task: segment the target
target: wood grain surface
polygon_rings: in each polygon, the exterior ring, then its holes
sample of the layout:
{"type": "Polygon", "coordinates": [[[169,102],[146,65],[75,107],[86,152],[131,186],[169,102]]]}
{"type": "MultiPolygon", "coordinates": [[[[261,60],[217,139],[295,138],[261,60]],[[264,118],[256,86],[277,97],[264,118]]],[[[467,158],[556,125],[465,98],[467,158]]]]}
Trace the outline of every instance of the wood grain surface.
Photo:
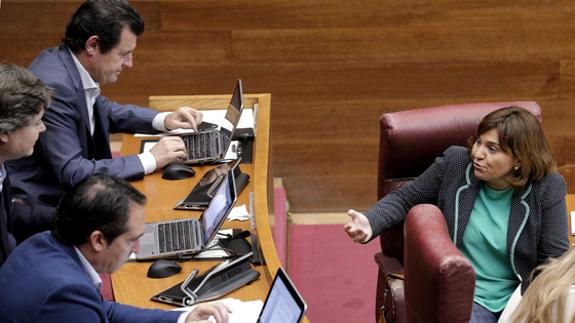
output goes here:
{"type": "MultiPolygon", "coordinates": [[[[246,93],[271,93],[274,100],[271,115],[271,176],[284,177],[291,210],[298,212],[344,211],[348,208],[366,209],[376,200],[378,118],[382,113],[412,108],[455,103],[518,100],[537,100],[543,108],[543,125],[559,164],[575,163],[575,109],[575,1],[416,1],[274,0],[252,1],[230,0],[185,0],[141,1],[132,2],[146,20],[146,32],[140,37],[133,68],[124,72],[116,84],[104,86],[103,93],[116,101],[146,105],[150,95],[182,95],[230,93],[236,78],[243,78],[246,93]]],[[[27,66],[42,48],[58,45],[68,18],[81,1],[4,1],[0,10],[0,60],[27,66]]]]}

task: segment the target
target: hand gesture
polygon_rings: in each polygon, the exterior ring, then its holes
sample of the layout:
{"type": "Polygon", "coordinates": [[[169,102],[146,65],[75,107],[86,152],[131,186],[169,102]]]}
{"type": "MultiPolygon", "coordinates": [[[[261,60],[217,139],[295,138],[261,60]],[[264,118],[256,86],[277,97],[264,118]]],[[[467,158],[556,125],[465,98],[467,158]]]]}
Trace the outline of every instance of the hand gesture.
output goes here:
{"type": "Polygon", "coordinates": [[[373,234],[373,232],[369,221],[365,215],[352,209],[347,211],[351,219],[352,220],[344,225],[344,230],[353,241],[357,243],[363,243],[369,241],[373,234]]]}
{"type": "Polygon", "coordinates": [[[187,154],[184,142],[180,137],[176,136],[166,136],[161,138],[159,142],[150,149],[150,152],[154,157],[156,161],[156,169],[162,168],[167,165],[171,163],[179,160],[183,160],[186,158],[187,154]]]}
{"type": "Polygon", "coordinates": [[[213,302],[211,303],[206,303],[198,304],[189,314],[186,318],[186,323],[210,323],[214,322],[209,320],[210,316],[214,318],[216,323],[227,323],[229,314],[232,310],[227,306],[220,302],[213,302]]]}
{"type": "Polygon", "coordinates": [[[171,130],[179,128],[184,128],[188,129],[191,128],[197,131],[197,125],[201,123],[202,119],[202,113],[190,107],[185,106],[179,108],[175,111],[171,113],[165,118],[164,123],[166,129],[171,130]]]}

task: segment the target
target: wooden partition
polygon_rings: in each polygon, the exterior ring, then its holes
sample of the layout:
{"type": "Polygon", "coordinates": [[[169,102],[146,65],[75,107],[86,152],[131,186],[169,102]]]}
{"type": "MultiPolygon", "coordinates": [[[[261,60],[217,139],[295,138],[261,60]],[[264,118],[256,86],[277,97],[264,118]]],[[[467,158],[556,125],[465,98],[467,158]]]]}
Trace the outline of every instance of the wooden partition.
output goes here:
{"type": "MultiPolygon", "coordinates": [[[[122,73],[119,83],[103,87],[103,93],[116,101],[146,104],[149,95],[230,93],[236,78],[243,78],[246,93],[272,93],[274,101],[271,117],[271,140],[273,176],[283,176],[292,210],[301,212],[342,211],[350,207],[365,209],[376,200],[378,118],[382,113],[417,107],[467,102],[537,100],[543,108],[543,125],[560,165],[575,162],[575,109],[571,107],[575,102],[575,1],[425,1],[269,0],[257,1],[227,0],[156,0],[141,1],[131,0],[146,20],[146,31],[139,41],[133,68],[122,73]]],[[[0,14],[0,60],[27,65],[42,48],[58,44],[68,18],[80,1],[13,1],[3,0],[0,14]]]]}

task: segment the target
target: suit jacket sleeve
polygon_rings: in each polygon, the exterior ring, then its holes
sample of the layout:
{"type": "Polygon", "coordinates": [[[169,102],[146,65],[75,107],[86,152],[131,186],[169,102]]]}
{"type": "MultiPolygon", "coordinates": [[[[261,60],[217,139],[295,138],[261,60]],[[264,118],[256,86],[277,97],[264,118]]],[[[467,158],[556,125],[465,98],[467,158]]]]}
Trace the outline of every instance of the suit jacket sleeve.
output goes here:
{"type": "Polygon", "coordinates": [[[549,180],[544,182],[544,186],[540,191],[543,193],[538,198],[542,206],[540,224],[542,237],[539,242],[537,259],[539,263],[544,263],[551,257],[553,258],[562,256],[569,248],[568,241],[568,215],[565,197],[567,193],[565,183],[562,177],[557,173],[548,174],[549,180]]]}
{"type": "MultiPolygon", "coordinates": [[[[92,174],[100,173],[118,176],[131,180],[139,179],[144,176],[144,169],[136,155],[115,158],[95,159],[86,158],[88,149],[110,149],[106,147],[87,147],[92,144],[88,129],[89,122],[81,100],[85,100],[81,91],[77,92],[73,85],[65,86],[61,83],[54,84],[56,92],[52,104],[44,116],[46,132],[39,137],[39,147],[42,151],[50,168],[54,173],[60,184],[67,190],[86,177],[92,174]]],[[[96,103],[100,117],[103,122],[103,132],[107,136],[110,130],[132,132],[138,130],[150,132],[153,117],[158,113],[152,110],[133,106],[121,106],[100,97],[96,103]]]]}
{"type": "Polygon", "coordinates": [[[108,319],[113,323],[115,322],[122,323],[120,322],[149,323],[157,322],[176,323],[182,312],[180,311],[168,311],[149,309],[144,309],[112,302],[106,302],[106,311],[108,319]]]}
{"type": "Polygon", "coordinates": [[[440,157],[436,158],[433,164],[423,173],[414,180],[408,185],[390,193],[381,199],[364,214],[369,221],[373,231],[372,239],[382,234],[384,230],[404,220],[407,213],[412,207],[419,204],[428,203],[435,204],[437,201],[438,193],[446,172],[449,167],[450,158],[456,151],[449,147],[440,157]]]}
{"type": "Polygon", "coordinates": [[[11,231],[16,239],[21,242],[26,238],[38,232],[38,228],[47,230],[50,228],[43,225],[51,223],[54,215],[55,209],[54,207],[28,203],[12,202],[9,208],[10,211],[11,231]],[[22,221],[22,219],[26,219],[26,221],[22,221]]]}
{"type": "Polygon", "coordinates": [[[45,303],[39,315],[43,322],[77,322],[78,318],[82,318],[82,322],[90,323],[103,322],[107,320],[112,323],[117,322],[133,323],[160,322],[173,323],[177,322],[180,312],[176,311],[167,311],[143,309],[111,302],[102,302],[100,296],[94,288],[89,288],[84,284],[80,283],[78,284],[68,284],[60,290],[55,290],[47,296],[45,303]]]}
{"type": "Polygon", "coordinates": [[[102,122],[105,126],[109,123],[109,129],[105,129],[106,132],[113,133],[158,133],[152,126],[152,120],[158,113],[158,111],[134,105],[123,105],[110,101],[105,96],[97,96],[96,105],[100,112],[101,117],[108,119],[102,122]]]}

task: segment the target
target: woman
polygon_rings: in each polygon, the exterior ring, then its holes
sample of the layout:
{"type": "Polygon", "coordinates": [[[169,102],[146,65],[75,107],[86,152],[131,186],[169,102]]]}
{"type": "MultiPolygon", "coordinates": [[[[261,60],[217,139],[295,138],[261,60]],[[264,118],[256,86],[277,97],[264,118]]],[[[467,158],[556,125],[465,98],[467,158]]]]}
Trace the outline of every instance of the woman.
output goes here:
{"type": "Polygon", "coordinates": [[[522,300],[519,293],[514,293],[510,300],[501,317],[498,323],[517,322],[526,322],[539,323],[554,322],[575,323],[575,249],[571,250],[558,259],[553,259],[548,263],[537,268],[538,274],[524,294],[522,300]]]}
{"type": "Polygon", "coordinates": [[[450,147],[421,175],[408,186],[388,194],[364,214],[351,210],[347,211],[352,220],[343,227],[354,242],[366,243],[386,229],[403,220],[410,208],[418,204],[429,203],[435,204],[443,211],[452,240],[459,249],[473,264],[477,276],[471,322],[496,322],[515,288],[520,284],[523,291],[528,286],[531,271],[548,258],[561,256],[568,248],[566,217],[565,184],[561,176],[555,172],[555,163],[549,146],[535,117],[526,110],[519,107],[507,107],[488,114],[479,124],[476,137],[471,139],[468,149],[461,147],[450,147]]]}

